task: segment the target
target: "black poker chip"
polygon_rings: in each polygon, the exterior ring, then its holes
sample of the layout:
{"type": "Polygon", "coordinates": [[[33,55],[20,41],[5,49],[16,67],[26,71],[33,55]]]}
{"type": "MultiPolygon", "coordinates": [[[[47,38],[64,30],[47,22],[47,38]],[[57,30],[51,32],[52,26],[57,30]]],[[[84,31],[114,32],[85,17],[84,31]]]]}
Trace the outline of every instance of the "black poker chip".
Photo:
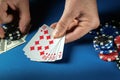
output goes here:
{"type": "Polygon", "coordinates": [[[120,69],[120,57],[119,55],[116,59],[116,61],[118,69],[120,69]]]}
{"type": "Polygon", "coordinates": [[[104,49],[110,49],[113,45],[113,36],[108,36],[104,34],[97,36],[95,36],[93,40],[93,44],[95,48],[104,49]]]}
{"type": "Polygon", "coordinates": [[[21,38],[22,36],[22,34],[19,28],[13,25],[3,25],[2,28],[4,29],[5,33],[5,39],[10,40],[8,39],[13,40],[17,40],[21,38]]]}

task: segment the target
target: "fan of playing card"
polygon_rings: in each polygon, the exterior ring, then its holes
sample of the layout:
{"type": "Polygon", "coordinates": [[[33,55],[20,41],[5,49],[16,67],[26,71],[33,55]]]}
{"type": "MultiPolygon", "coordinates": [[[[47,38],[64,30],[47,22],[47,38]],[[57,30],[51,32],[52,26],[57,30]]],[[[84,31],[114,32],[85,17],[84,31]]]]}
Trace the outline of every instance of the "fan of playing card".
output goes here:
{"type": "Polygon", "coordinates": [[[44,24],[44,25],[40,27],[36,33],[24,48],[23,51],[24,51],[26,56],[29,58],[31,58],[29,59],[33,61],[44,62],[53,62],[57,60],[61,60],[62,59],[64,46],[65,36],[60,38],[54,39],[52,36],[53,29],[44,24]]]}

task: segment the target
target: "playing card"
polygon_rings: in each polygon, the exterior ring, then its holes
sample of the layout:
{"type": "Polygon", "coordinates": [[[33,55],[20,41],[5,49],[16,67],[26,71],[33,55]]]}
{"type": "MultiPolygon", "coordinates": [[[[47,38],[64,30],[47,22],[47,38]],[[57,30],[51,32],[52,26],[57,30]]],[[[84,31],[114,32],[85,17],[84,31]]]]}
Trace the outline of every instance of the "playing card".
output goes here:
{"type": "Polygon", "coordinates": [[[61,38],[59,42],[58,42],[56,46],[54,46],[54,48],[52,50],[52,52],[51,50],[47,57],[47,61],[51,61],[50,62],[52,61],[61,60],[63,55],[63,51],[65,39],[65,36],[61,38]]]}
{"type": "MultiPolygon", "coordinates": [[[[50,39],[50,36],[48,35],[48,36],[44,36],[48,34],[48,30],[46,28],[48,27],[46,25],[43,25],[38,31],[34,38],[33,38],[33,40],[32,40],[33,42],[32,42],[32,46],[30,45],[29,49],[30,48],[30,51],[28,51],[28,53],[29,55],[28,55],[32,60],[35,60],[36,59],[36,61],[42,61],[42,59],[41,58],[45,59],[43,61],[46,61],[46,57],[48,56],[46,54],[44,54],[44,50],[41,49],[42,48],[42,45],[44,46],[47,43],[45,42],[44,38],[50,39]],[[33,50],[34,48],[37,48],[37,49],[33,50]],[[38,53],[39,51],[41,51],[41,53],[38,53]],[[39,38],[41,39],[39,40],[39,38]],[[38,43],[41,43],[41,44],[38,43]],[[42,43],[43,43],[43,44],[42,43]],[[42,44],[42,45],[41,45],[42,44]],[[44,54],[44,55],[43,54],[44,54]]],[[[46,46],[46,47],[43,47],[43,48],[46,48],[47,49],[48,47],[46,46]]],[[[50,31],[50,30],[49,31],[50,31]]]]}
{"type": "MultiPolygon", "coordinates": [[[[44,46],[45,44],[45,48],[49,47],[47,48],[49,48],[48,51],[46,48],[45,52],[45,53],[42,58],[43,61],[48,61],[49,56],[53,55],[48,53],[53,49],[53,48],[56,44],[57,46],[57,42],[58,43],[60,39],[55,39],[55,41],[52,37],[51,34],[53,30],[48,27],[47,29],[49,32],[49,34],[45,36],[48,38],[44,40],[40,40],[44,42],[41,43],[44,43],[40,45],[44,46]],[[54,44],[53,45],[53,40],[54,40],[54,44]],[[50,37],[51,37],[51,38],[50,39],[50,37]],[[47,46],[46,47],[46,45],[47,45],[47,46]]],[[[52,59],[52,61],[53,61],[53,60],[52,59]]]]}
{"type": "Polygon", "coordinates": [[[57,56],[57,52],[59,48],[61,40],[61,38],[59,41],[48,54],[47,57],[47,61],[50,62],[48,61],[52,62],[50,61],[56,61],[57,56]]]}
{"type": "Polygon", "coordinates": [[[52,29],[46,25],[43,25],[38,31],[35,35],[30,41],[24,48],[23,50],[25,51],[25,55],[27,55],[27,57],[34,61],[41,61],[45,62],[49,60],[49,61],[53,61],[56,59],[50,59],[51,55],[53,57],[54,54],[49,53],[54,49],[54,47],[59,44],[57,43],[63,38],[54,39],[52,36],[53,29],[52,29]]]}
{"type": "Polygon", "coordinates": [[[60,48],[62,39],[62,37],[56,46],[53,46],[55,47],[51,50],[53,51],[50,51],[51,56],[49,57],[48,61],[56,61],[57,59],[58,52],[60,48]]]}
{"type": "Polygon", "coordinates": [[[65,41],[65,36],[64,36],[61,41],[60,44],[60,46],[57,53],[57,57],[56,60],[61,60],[63,56],[63,53],[65,41]]]}

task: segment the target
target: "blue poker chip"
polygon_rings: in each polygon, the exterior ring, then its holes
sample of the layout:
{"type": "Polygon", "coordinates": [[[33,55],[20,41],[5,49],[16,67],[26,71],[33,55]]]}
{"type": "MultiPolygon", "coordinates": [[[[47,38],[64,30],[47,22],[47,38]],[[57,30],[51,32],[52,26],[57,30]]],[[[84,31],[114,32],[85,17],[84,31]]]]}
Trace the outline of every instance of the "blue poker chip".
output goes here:
{"type": "Polygon", "coordinates": [[[109,36],[104,34],[97,36],[94,37],[93,41],[93,45],[96,51],[96,52],[106,54],[108,54],[116,50],[116,48],[114,48],[114,41],[112,40],[114,40],[113,36],[109,36]]]}
{"type": "Polygon", "coordinates": [[[115,37],[120,34],[119,33],[119,32],[116,26],[108,23],[104,23],[106,24],[101,26],[103,27],[100,28],[100,33],[103,34],[115,37]]]}
{"type": "Polygon", "coordinates": [[[111,43],[104,46],[102,46],[95,44],[93,44],[94,48],[103,49],[111,49],[109,48],[113,47],[113,43],[111,43]]]}
{"type": "MultiPolygon", "coordinates": [[[[111,24],[117,27],[118,31],[120,31],[120,20],[119,19],[117,20],[111,20],[110,24],[111,24]]],[[[119,34],[120,34],[120,33],[119,32],[119,34]]]]}
{"type": "Polygon", "coordinates": [[[113,52],[117,51],[116,48],[106,49],[102,50],[102,49],[95,48],[95,50],[97,53],[104,54],[109,54],[113,52]]]}
{"type": "Polygon", "coordinates": [[[117,50],[117,46],[116,48],[115,43],[111,48],[107,49],[104,48],[104,49],[99,48],[95,46],[94,45],[95,50],[97,53],[108,54],[113,52],[117,50]]]}

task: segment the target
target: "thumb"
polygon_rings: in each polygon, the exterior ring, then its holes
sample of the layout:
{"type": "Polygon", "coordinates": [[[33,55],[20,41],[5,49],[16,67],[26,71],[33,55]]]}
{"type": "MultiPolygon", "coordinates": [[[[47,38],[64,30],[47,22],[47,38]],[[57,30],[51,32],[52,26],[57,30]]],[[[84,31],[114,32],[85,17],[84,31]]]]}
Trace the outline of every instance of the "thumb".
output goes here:
{"type": "Polygon", "coordinates": [[[56,26],[53,32],[53,36],[54,38],[58,38],[64,36],[69,26],[72,21],[73,17],[72,19],[72,15],[71,17],[70,14],[66,11],[64,10],[63,14],[61,18],[56,25],[56,26]]]}

